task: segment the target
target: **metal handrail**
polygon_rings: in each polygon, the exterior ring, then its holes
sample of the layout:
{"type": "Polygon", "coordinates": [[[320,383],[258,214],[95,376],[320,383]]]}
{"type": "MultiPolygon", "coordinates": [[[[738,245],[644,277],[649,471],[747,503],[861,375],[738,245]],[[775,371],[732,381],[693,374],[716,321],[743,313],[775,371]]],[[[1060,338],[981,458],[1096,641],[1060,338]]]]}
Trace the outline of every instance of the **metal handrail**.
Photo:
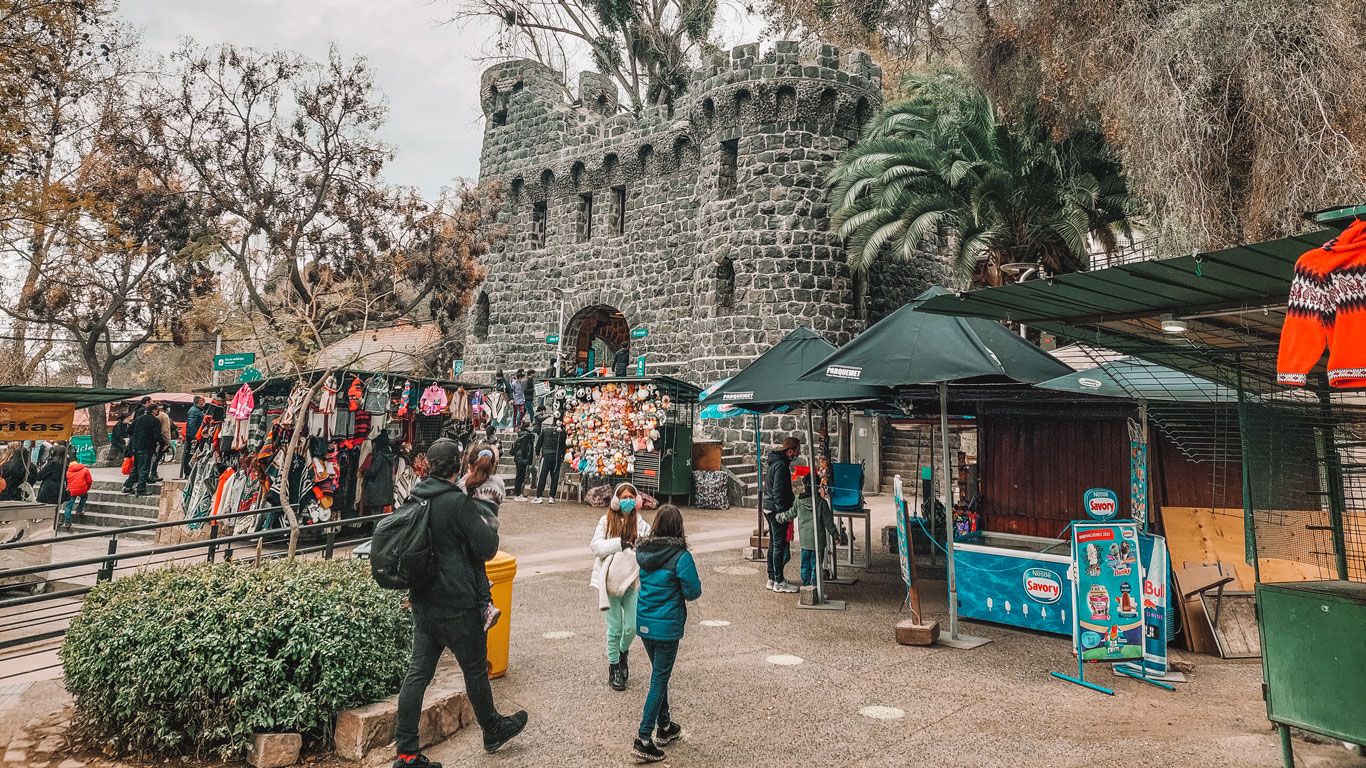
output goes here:
{"type": "MultiPolygon", "coordinates": [[[[120,552],[116,551],[101,555],[54,563],[42,564],[0,571],[0,578],[10,578],[87,565],[106,564],[110,566],[119,560],[160,555],[253,540],[276,534],[289,532],[291,528],[285,527],[223,537],[218,536],[192,542],[120,552]]],[[[299,530],[318,530],[384,519],[387,514],[377,514],[311,524],[299,530]]],[[[207,518],[194,518],[189,521],[174,521],[180,524],[197,520],[207,520],[207,518]]],[[[0,601],[0,606],[5,606],[6,602],[0,601]]]]}
{"type": "Polygon", "coordinates": [[[45,539],[30,539],[0,544],[0,551],[12,549],[96,538],[105,538],[110,536],[180,526],[198,522],[211,524],[215,521],[232,519],[249,515],[257,515],[270,512],[283,511],[282,506],[272,506],[247,511],[155,522],[79,533],[45,539]]]}

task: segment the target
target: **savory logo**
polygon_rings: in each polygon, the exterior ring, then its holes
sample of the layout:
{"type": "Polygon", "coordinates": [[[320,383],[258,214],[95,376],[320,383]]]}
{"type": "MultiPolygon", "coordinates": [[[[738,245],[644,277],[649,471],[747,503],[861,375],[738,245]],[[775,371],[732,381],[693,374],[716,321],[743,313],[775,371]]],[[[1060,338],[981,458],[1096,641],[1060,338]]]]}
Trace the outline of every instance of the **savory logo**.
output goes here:
{"type": "Polygon", "coordinates": [[[1036,602],[1047,604],[1058,602],[1061,598],[1062,586],[1061,581],[1055,573],[1047,569],[1041,568],[1030,568],[1023,573],[1023,585],[1028,596],[1036,602]]]}

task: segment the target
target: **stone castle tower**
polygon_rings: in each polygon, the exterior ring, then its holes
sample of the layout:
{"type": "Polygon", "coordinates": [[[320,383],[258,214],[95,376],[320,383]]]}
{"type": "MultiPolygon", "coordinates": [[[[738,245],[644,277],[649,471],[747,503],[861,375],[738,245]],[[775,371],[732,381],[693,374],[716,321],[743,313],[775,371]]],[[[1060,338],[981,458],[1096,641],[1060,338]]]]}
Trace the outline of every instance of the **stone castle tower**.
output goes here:
{"type": "Polygon", "coordinates": [[[505,198],[502,220],[511,233],[488,258],[488,275],[471,311],[465,350],[466,367],[473,375],[491,377],[493,370],[531,367],[543,372],[555,351],[545,337],[559,333],[571,368],[576,361],[608,366],[617,347],[628,344],[632,362],[645,353],[649,372],[675,376],[701,386],[734,373],[799,324],[810,327],[840,345],[866,325],[868,311],[890,310],[939,277],[938,264],[906,265],[873,273],[869,296],[851,278],[840,239],[830,232],[824,177],[881,103],[881,72],[867,54],[823,46],[807,57],[795,42],[778,42],[762,56],[758,45],[742,45],[708,60],[673,107],[648,107],[640,114],[621,111],[614,83],[596,72],[580,75],[577,102],[566,103],[558,75],[536,62],[517,60],[495,65],[482,75],[481,97],[486,123],[481,159],[482,180],[501,179],[505,198]],[[633,341],[630,331],[642,327],[649,335],[633,341]]]}

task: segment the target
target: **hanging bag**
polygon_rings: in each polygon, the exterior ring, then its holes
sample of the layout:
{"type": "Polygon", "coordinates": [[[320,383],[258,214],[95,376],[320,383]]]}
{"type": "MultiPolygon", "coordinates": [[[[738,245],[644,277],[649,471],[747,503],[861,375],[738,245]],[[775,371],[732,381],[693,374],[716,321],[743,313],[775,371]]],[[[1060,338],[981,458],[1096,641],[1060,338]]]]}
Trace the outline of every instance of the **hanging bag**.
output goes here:
{"type": "Polygon", "coordinates": [[[121,473],[125,476],[130,476],[134,468],[135,460],[133,456],[126,456],[121,463],[121,473]]]}

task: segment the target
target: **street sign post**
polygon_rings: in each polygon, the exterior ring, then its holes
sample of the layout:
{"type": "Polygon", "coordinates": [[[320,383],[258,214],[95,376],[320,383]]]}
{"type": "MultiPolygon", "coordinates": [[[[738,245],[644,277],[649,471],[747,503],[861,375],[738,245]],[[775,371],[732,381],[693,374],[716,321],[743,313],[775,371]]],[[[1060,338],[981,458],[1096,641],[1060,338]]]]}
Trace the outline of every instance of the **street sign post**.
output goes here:
{"type": "Polygon", "coordinates": [[[246,368],[254,363],[256,357],[255,353],[234,353],[215,355],[213,359],[213,371],[238,370],[246,368]]]}
{"type": "Polygon", "coordinates": [[[642,339],[648,337],[648,329],[645,327],[640,327],[631,330],[631,339],[642,339]]]}
{"type": "Polygon", "coordinates": [[[638,357],[636,365],[636,377],[645,377],[646,359],[644,354],[643,354],[638,357]]]}
{"type": "Polygon", "coordinates": [[[560,341],[560,336],[557,334],[548,334],[545,338],[545,343],[548,345],[558,345],[560,341]]]}
{"type": "Polygon", "coordinates": [[[452,361],[452,375],[454,379],[458,377],[465,371],[465,361],[462,359],[457,359],[452,361]]]}

